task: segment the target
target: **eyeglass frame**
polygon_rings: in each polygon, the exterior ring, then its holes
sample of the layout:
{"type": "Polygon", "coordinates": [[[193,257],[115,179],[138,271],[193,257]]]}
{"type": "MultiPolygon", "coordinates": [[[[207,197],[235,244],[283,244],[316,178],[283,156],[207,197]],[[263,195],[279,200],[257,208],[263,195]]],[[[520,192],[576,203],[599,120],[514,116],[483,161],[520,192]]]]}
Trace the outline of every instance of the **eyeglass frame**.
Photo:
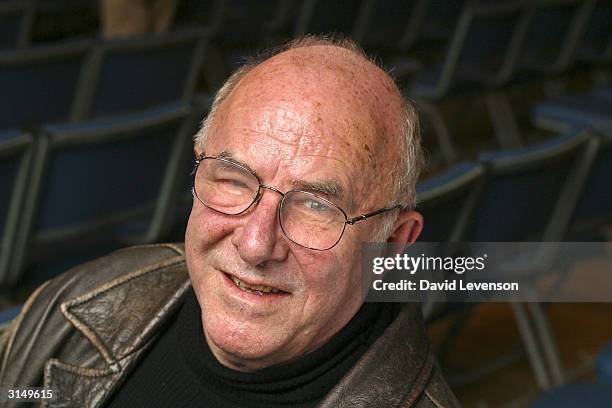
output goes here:
{"type": "Polygon", "coordinates": [[[241,215],[245,213],[259,202],[263,196],[262,189],[267,189],[278,193],[282,197],[277,209],[278,222],[285,237],[295,244],[308,249],[319,251],[323,251],[330,250],[338,244],[343,236],[346,229],[346,225],[353,225],[358,222],[363,221],[374,216],[396,209],[403,211],[408,208],[400,204],[395,204],[349,218],[346,212],[340,207],[329,200],[311,192],[297,189],[290,190],[283,192],[274,187],[263,184],[260,178],[250,169],[234,161],[223,158],[202,154],[194,159],[195,165],[192,172],[193,176],[192,193],[195,198],[207,208],[224,215],[235,216],[241,215]],[[287,194],[296,192],[308,194],[324,201],[340,211],[343,215],[345,220],[342,231],[334,244],[329,247],[324,249],[312,248],[296,242],[286,233],[281,221],[281,211],[283,203],[287,194]],[[206,159],[214,159],[236,166],[254,176],[258,183],[257,193],[251,203],[243,210],[235,214],[228,214],[211,207],[205,203],[197,194],[195,185],[197,172],[200,163],[206,159]]]}

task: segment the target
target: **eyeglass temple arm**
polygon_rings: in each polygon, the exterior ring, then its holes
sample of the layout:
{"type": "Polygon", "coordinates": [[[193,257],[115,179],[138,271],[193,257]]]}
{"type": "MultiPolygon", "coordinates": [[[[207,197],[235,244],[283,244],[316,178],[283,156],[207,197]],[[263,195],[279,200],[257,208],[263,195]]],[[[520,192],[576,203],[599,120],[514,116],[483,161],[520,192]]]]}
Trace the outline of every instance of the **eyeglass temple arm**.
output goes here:
{"type": "Polygon", "coordinates": [[[357,222],[365,220],[368,218],[381,214],[385,212],[393,210],[398,208],[403,210],[404,208],[402,205],[398,204],[393,206],[385,207],[381,209],[364,214],[348,219],[347,219],[346,223],[350,225],[351,225],[357,222]]]}

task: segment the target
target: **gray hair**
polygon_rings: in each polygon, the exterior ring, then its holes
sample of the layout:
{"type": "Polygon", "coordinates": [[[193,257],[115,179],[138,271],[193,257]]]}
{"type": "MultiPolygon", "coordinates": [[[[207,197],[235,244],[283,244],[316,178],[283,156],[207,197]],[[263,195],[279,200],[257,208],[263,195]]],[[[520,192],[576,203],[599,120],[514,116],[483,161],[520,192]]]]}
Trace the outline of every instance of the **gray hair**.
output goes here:
{"type": "MultiPolygon", "coordinates": [[[[403,153],[392,169],[390,175],[392,185],[389,199],[395,204],[401,204],[404,208],[413,209],[416,203],[416,195],[415,188],[420,172],[424,165],[424,157],[421,145],[420,127],[417,113],[412,102],[402,96],[403,102],[403,108],[401,126],[398,130],[402,136],[398,148],[403,153]]],[[[392,75],[373,59],[369,58],[365,52],[354,41],[344,38],[337,38],[326,36],[314,36],[310,35],[289,42],[277,48],[259,53],[255,58],[251,58],[230,76],[216,93],[207,117],[203,119],[201,126],[195,137],[195,143],[203,149],[205,148],[208,133],[220,106],[246,75],[267,59],[286,51],[298,48],[323,45],[344,48],[381,68],[393,80],[392,75]]],[[[392,232],[397,216],[397,212],[393,211],[394,216],[383,215],[384,219],[379,229],[374,235],[375,241],[385,241],[392,232]]]]}

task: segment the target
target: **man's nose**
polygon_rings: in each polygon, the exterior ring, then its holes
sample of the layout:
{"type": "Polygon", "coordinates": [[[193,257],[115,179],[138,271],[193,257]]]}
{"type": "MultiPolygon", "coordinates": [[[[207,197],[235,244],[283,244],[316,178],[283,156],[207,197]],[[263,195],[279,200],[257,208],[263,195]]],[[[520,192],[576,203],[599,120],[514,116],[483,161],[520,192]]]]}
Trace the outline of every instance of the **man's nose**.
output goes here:
{"type": "Polygon", "coordinates": [[[246,218],[243,224],[236,228],[232,238],[232,242],[237,249],[239,254],[244,261],[253,266],[256,266],[266,262],[275,260],[280,261],[286,258],[288,251],[288,244],[284,238],[278,219],[278,209],[282,196],[276,189],[264,186],[261,191],[257,201],[253,204],[254,206],[245,216],[246,218]]]}

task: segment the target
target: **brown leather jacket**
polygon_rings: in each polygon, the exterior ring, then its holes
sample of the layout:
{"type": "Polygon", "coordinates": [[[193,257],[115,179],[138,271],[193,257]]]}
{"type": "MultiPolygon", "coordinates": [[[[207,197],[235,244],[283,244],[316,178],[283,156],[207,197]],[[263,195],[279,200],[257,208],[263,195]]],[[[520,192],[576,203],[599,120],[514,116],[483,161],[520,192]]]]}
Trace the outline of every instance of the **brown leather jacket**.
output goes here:
{"type": "MultiPolygon", "coordinates": [[[[20,315],[0,337],[0,385],[6,387],[43,387],[52,389],[57,398],[44,404],[51,407],[102,407],[139,361],[158,334],[160,326],[177,308],[190,284],[184,261],[182,245],[166,244],[123,249],[105,257],[82,265],[42,285],[29,299],[20,315]]],[[[425,334],[420,310],[416,304],[406,304],[397,318],[319,405],[325,407],[455,407],[459,405],[437,368],[425,334]]]]}

